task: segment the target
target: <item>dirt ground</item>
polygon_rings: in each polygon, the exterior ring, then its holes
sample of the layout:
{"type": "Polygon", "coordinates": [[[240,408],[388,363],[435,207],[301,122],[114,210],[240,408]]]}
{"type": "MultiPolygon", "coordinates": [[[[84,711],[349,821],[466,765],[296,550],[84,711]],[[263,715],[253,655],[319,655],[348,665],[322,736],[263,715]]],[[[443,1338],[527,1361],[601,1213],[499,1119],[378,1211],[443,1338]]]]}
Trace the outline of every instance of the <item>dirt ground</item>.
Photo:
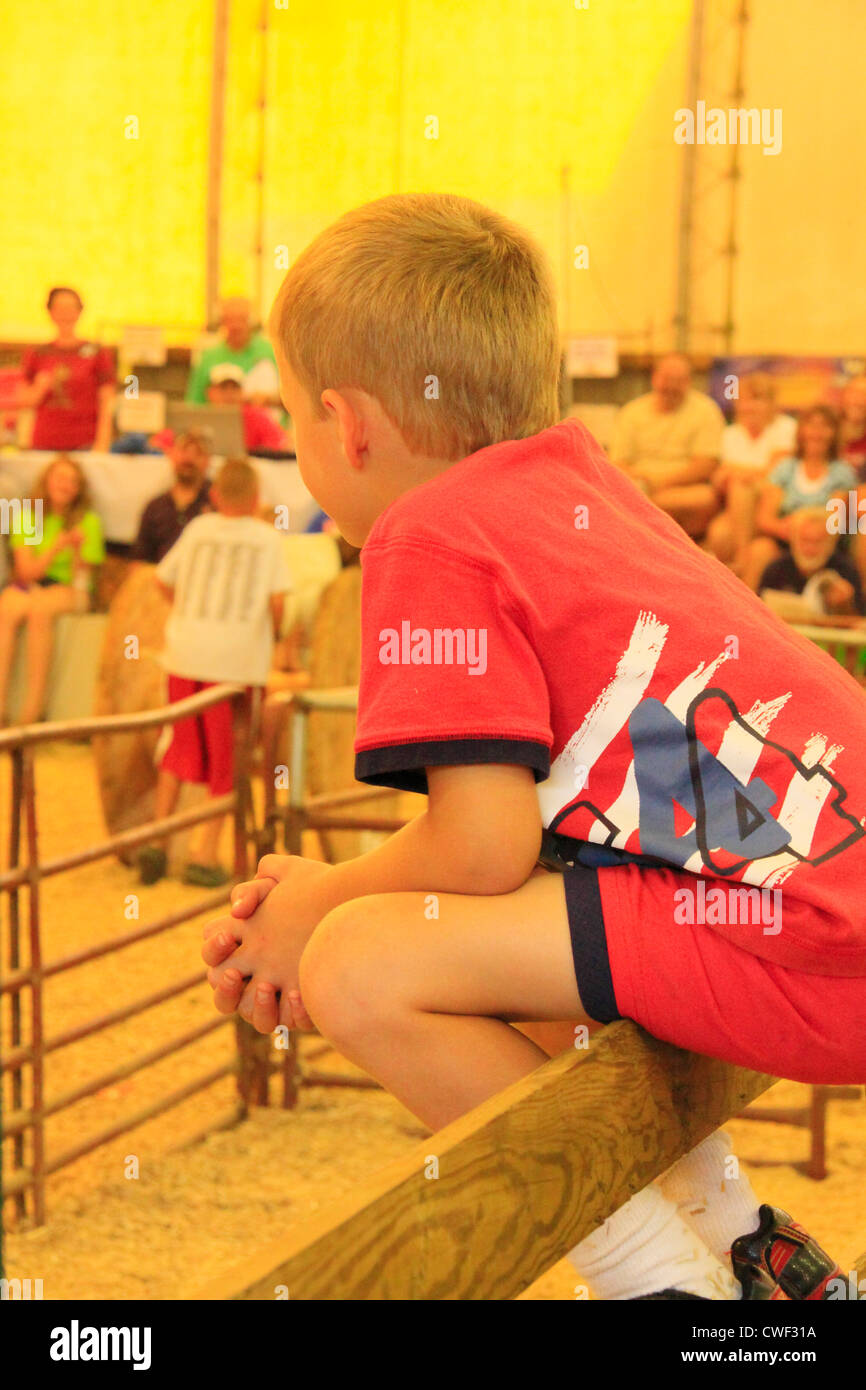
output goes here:
{"type": "MultiPolygon", "coordinates": [[[[16,1221],[7,1204],[6,1275],[43,1279],[46,1299],[175,1298],[235,1266],[244,1253],[312,1214],[418,1142],[425,1132],[397,1102],[382,1092],[327,1088],[304,1089],[296,1111],[259,1110],[241,1124],[183,1148],[204,1125],[226,1114],[235,1101],[234,1079],[229,1076],[150,1122],[110,1142],[53,1175],[47,1187],[47,1223],[38,1229],[16,1221]]],[[[866,1246],[866,1102],[834,1099],[828,1111],[828,1177],[822,1182],[809,1181],[793,1165],[807,1155],[808,1137],[803,1129],[739,1119],[726,1127],[760,1199],[783,1206],[812,1231],[846,1270],[866,1246]]],[[[50,1037],[198,971],[199,920],[45,982],[45,1029],[50,1037]]],[[[127,916],[130,894],[139,894],[141,922],[194,900],[201,891],[170,881],[142,889],[131,870],[110,859],[45,883],[43,903],[43,955],[47,961],[136,926],[127,916]]],[[[233,1052],[232,1026],[226,1026],[145,1070],[46,1121],[48,1158],[229,1059],[233,1052]]],[[[206,984],[189,989],[154,1009],[49,1055],[45,1068],[48,1099],[210,1018],[210,992],[206,984]]],[[[57,745],[40,752],[37,765],[40,849],[47,857],[92,842],[104,834],[92,764],[86,747],[57,745]]],[[[577,1275],[562,1261],[521,1296],[533,1300],[573,1299],[577,1275]]],[[[757,1104],[802,1104],[809,1088],[782,1082],[757,1104]]],[[[350,1073],[353,1069],[332,1054],[315,1065],[350,1073]]],[[[2,768],[0,814],[5,818],[9,791],[2,768]]],[[[307,1039],[303,1048],[321,1047],[319,1039],[307,1039]]],[[[3,1107],[12,1100],[7,1083],[3,1107]]],[[[4,1168],[12,1155],[7,1140],[4,1168]]]]}

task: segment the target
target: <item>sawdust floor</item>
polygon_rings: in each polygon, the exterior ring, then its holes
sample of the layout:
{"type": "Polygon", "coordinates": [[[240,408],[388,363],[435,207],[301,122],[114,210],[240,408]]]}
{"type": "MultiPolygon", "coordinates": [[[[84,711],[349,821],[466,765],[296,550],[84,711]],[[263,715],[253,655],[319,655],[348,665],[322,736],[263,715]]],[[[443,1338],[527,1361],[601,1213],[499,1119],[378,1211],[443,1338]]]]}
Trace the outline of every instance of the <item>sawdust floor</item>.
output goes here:
{"type": "MultiPolygon", "coordinates": [[[[305,1089],[295,1111],[258,1111],[241,1124],[183,1148],[203,1126],[225,1115],[235,1101],[234,1079],[229,1077],[54,1174],[48,1184],[46,1226],[30,1230],[9,1211],[5,1249],[6,1275],[43,1279],[46,1299],[174,1298],[235,1266],[244,1252],[313,1214],[419,1142],[425,1131],[395,1100],[380,1091],[305,1089]],[[138,1178],[127,1177],[129,1155],[137,1160],[138,1178]]],[[[736,1120],[726,1127],[760,1199],[782,1205],[808,1227],[846,1270],[866,1247],[866,1101],[832,1101],[828,1113],[828,1178],[814,1183],[791,1166],[807,1156],[808,1134],[791,1126],[736,1120]]],[[[48,981],[45,988],[46,1031],[50,1036],[198,971],[201,919],[48,981]]],[[[47,961],[135,926],[124,917],[128,894],[139,893],[141,921],[193,901],[200,891],[171,881],[141,889],[132,871],[110,859],[44,884],[43,949],[47,961]]],[[[232,1057],[233,1037],[230,1025],[46,1121],[48,1159],[104,1127],[232,1057]]],[[[48,1055],[45,1090],[49,1099],[203,1021],[210,1015],[210,991],[205,983],[98,1036],[48,1055]]],[[[48,746],[38,757],[40,852],[47,857],[91,842],[104,835],[93,768],[87,748],[48,746]]],[[[573,1299],[577,1277],[565,1261],[537,1281],[523,1299],[573,1299]]],[[[800,1104],[809,1092],[795,1083],[781,1083],[758,1104],[800,1104]]],[[[333,1054],[315,1065],[349,1073],[354,1069],[333,1054]]],[[[304,1039],[304,1050],[321,1046],[319,1039],[304,1039]]],[[[0,806],[8,805],[4,781],[0,806]]],[[[12,1105],[8,1084],[3,1105],[12,1105]]]]}

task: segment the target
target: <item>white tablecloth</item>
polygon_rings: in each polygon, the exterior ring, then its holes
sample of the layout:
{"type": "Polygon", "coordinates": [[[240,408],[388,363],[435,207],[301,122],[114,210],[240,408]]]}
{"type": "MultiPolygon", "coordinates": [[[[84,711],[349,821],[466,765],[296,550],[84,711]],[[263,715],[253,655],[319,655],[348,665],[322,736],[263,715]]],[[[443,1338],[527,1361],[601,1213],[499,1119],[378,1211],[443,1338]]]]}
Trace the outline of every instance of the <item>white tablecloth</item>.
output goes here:
{"type": "MultiPolygon", "coordinates": [[[[136,538],[141,512],[150,500],[170,487],[174,476],[169,460],[163,455],[126,455],[105,453],[81,452],[70,455],[81,464],[87,478],[94,507],[101,517],[106,541],[129,545],[136,538]]],[[[289,531],[303,532],[319,509],[302,481],[297,463],[290,461],[275,462],[251,458],[250,462],[259,474],[262,504],[269,506],[286,505],[289,510],[289,531]]],[[[0,473],[9,474],[14,480],[20,496],[27,496],[39,472],[56,454],[49,452],[27,451],[0,455],[0,473]]],[[[222,460],[214,456],[211,467],[211,475],[219,468],[222,460]]]]}

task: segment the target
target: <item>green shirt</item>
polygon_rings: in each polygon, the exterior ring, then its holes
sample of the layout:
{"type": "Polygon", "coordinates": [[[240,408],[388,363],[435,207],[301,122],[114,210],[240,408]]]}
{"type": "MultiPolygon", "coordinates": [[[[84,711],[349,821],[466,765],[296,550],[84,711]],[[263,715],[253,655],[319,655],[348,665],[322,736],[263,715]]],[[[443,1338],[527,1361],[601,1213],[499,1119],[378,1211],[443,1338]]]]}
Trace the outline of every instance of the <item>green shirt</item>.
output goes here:
{"type": "Polygon", "coordinates": [[[236,350],[231,348],[225,343],[220,343],[204,351],[191,373],[186,392],[186,400],[191,403],[206,404],[210,373],[215,366],[225,363],[230,363],[240,367],[246,375],[259,361],[268,360],[276,364],[273,348],[268,340],[260,335],[253,335],[243,348],[236,350]]]}
{"type": "MultiPolygon", "coordinates": [[[[53,513],[43,514],[40,539],[38,543],[32,543],[34,535],[39,535],[39,528],[34,525],[31,516],[29,531],[24,531],[24,516],[12,525],[9,540],[13,549],[26,547],[33,555],[40,556],[49,549],[60,532],[67,529],[80,529],[84,538],[78,554],[81,562],[88,565],[98,565],[104,560],[105,554],[101,521],[95,512],[88,510],[73,527],[69,527],[60,515],[53,513]]],[[[46,570],[44,576],[65,585],[71,585],[73,581],[75,552],[71,545],[57,553],[46,570]]]]}

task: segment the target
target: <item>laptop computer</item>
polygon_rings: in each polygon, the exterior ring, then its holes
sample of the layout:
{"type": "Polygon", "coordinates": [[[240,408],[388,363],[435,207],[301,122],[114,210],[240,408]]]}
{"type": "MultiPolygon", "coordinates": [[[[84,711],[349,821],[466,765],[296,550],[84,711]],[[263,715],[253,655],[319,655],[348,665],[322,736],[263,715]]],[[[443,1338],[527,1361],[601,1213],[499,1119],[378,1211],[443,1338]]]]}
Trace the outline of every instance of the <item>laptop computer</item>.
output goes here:
{"type": "Polygon", "coordinates": [[[213,453],[224,457],[235,456],[246,456],[242,411],[240,405],[193,404],[182,402],[167,402],[166,424],[176,435],[188,430],[201,430],[209,436],[213,453]]]}

